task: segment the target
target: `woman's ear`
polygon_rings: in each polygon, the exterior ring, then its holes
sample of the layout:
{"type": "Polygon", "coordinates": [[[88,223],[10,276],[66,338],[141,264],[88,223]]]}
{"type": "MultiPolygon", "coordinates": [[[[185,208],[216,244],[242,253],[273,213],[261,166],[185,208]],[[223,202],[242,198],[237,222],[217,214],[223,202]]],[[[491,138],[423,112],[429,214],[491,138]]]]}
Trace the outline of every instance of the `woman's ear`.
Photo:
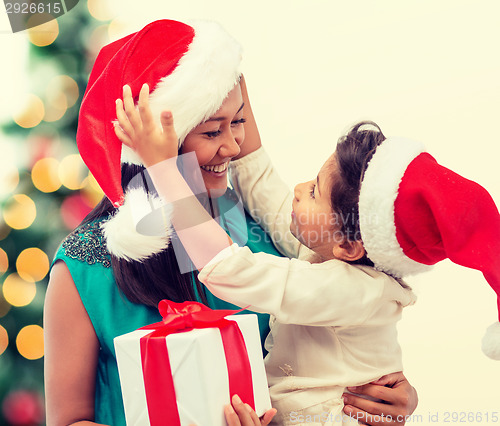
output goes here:
{"type": "Polygon", "coordinates": [[[335,258],[348,262],[353,262],[360,259],[364,256],[366,252],[363,245],[361,240],[351,241],[345,239],[343,242],[338,244],[333,247],[333,254],[335,258]]]}

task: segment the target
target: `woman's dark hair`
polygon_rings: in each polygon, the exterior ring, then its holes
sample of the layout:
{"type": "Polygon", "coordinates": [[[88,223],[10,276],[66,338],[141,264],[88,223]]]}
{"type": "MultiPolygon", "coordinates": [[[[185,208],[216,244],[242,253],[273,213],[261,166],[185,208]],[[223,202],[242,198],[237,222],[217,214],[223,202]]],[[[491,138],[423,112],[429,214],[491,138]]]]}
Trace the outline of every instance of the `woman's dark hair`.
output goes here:
{"type": "MultiPolygon", "coordinates": [[[[338,166],[338,178],[334,180],[331,191],[331,205],[338,216],[342,234],[350,241],[361,240],[359,224],[359,212],[358,208],[360,189],[366,168],[377,148],[385,139],[380,127],[372,121],[363,121],[354,125],[347,134],[341,137],[337,144],[335,155],[338,166]]],[[[373,266],[373,262],[366,255],[362,258],[351,263],[373,266]]]]}
{"type": "MultiPolygon", "coordinates": [[[[196,292],[203,303],[207,303],[203,286],[199,283],[196,272],[181,274],[172,245],[142,261],[131,261],[116,257],[111,254],[111,263],[116,283],[120,289],[131,302],[156,307],[161,299],[168,299],[176,302],[193,301],[197,300],[196,292]]],[[[80,226],[100,218],[109,216],[117,210],[105,195],[96,206],[83,220],[80,226]]],[[[145,170],[143,166],[131,164],[122,164],[121,173],[121,186],[125,189],[133,178],[145,170]]]]}

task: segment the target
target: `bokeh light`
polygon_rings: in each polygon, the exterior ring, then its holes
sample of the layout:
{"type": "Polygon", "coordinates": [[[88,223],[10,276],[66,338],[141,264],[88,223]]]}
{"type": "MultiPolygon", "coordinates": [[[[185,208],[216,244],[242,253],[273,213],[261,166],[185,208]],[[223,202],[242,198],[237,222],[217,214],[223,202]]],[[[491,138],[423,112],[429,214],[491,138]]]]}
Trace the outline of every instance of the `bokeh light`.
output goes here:
{"type": "Polygon", "coordinates": [[[88,170],[82,160],[79,154],[73,154],[65,157],[60,163],[58,172],[60,181],[63,185],[69,189],[74,190],[80,189],[88,173],[88,170]]]}
{"type": "Polygon", "coordinates": [[[72,107],[77,102],[79,95],[79,90],[77,82],[67,75],[58,75],[50,80],[45,89],[45,105],[46,111],[44,121],[51,122],[55,122],[64,116],[68,108],[72,107]]]}
{"type": "Polygon", "coordinates": [[[66,103],[68,108],[73,106],[77,102],[79,95],[79,90],[78,85],[74,79],[67,75],[58,75],[51,80],[47,86],[46,90],[46,94],[48,95],[55,92],[62,92],[66,98],[66,103]]]}
{"type": "Polygon", "coordinates": [[[39,14],[38,13],[31,16],[26,24],[32,28],[28,28],[28,34],[30,42],[33,44],[40,47],[47,46],[53,43],[56,39],[59,33],[59,25],[56,19],[55,19],[48,14],[43,13],[39,14]],[[48,22],[41,23],[49,18],[48,22]]]}
{"type": "Polygon", "coordinates": [[[43,158],[36,162],[33,167],[31,173],[32,180],[35,187],[39,190],[43,192],[48,193],[53,192],[59,189],[61,185],[58,172],[59,166],[59,162],[55,158],[51,158],[43,158]]]}
{"type": "MultiPolygon", "coordinates": [[[[6,224],[2,223],[1,218],[0,219],[0,241],[4,239],[10,234],[11,228],[8,226],[3,226],[6,224]]],[[[0,207],[0,215],[2,215],[2,210],[0,207]]]]}
{"type": "Polygon", "coordinates": [[[19,183],[19,172],[17,167],[12,162],[7,159],[2,159],[0,162],[0,196],[9,194],[13,192],[16,188],[19,183]]]}
{"type": "Polygon", "coordinates": [[[74,229],[87,215],[91,210],[91,208],[88,204],[84,198],[80,193],[76,193],[69,196],[62,202],[60,210],[62,219],[67,229],[74,229]]]}
{"type": "Polygon", "coordinates": [[[46,94],[45,103],[45,110],[44,121],[49,122],[54,122],[62,118],[66,112],[68,107],[67,103],[67,99],[64,93],[60,91],[53,91],[46,94]]]}
{"type": "Polygon", "coordinates": [[[18,350],[21,355],[27,359],[31,360],[38,359],[43,357],[44,351],[43,330],[41,326],[35,325],[28,325],[21,329],[16,339],[16,345],[18,350]]]}
{"type": "Polygon", "coordinates": [[[32,302],[36,294],[36,282],[23,280],[17,273],[11,273],[5,280],[2,287],[4,299],[10,304],[17,307],[25,306],[32,302]]]}
{"type": "Polygon", "coordinates": [[[37,126],[43,119],[45,114],[45,110],[44,105],[41,99],[37,96],[33,94],[27,94],[21,102],[21,105],[18,110],[14,112],[13,117],[14,121],[21,127],[26,128],[31,128],[37,126]]]}
{"type": "Polygon", "coordinates": [[[46,276],[49,270],[50,264],[48,257],[42,250],[36,247],[32,247],[24,250],[20,253],[16,261],[16,266],[17,272],[22,279],[26,281],[40,281],[46,276]]]}
{"type": "Polygon", "coordinates": [[[0,289],[0,318],[1,318],[7,315],[7,314],[10,310],[12,306],[7,302],[3,296],[3,291],[2,293],[0,289]]]}
{"type": "Polygon", "coordinates": [[[45,414],[43,397],[38,392],[22,389],[16,386],[17,390],[12,391],[7,394],[2,404],[2,413],[7,424],[13,426],[23,426],[44,424],[44,418],[45,414]]]}
{"type": "Polygon", "coordinates": [[[8,334],[5,328],[0,325],[0,355],[5,351],[8,346],[9,342],[8,334]]]}
{"type": "Polygon", "coordinates": [[[109,2],[101,0],[88,0],[87,4],[89,12],[95,19],[102,21],[107,21],[113,19],[116,15],[116,8],[110,7],[109,2]]]}
{"type": "Polygon", "coordinates": [[[116,18],[111,21],[109,25],[107,30],[108,34],[108,38],[111,40],[116,40],[121,37],[122,37],[129,31],[130,27],[130,23],[126,21],[121,18],[116,18]]]}
{"type": "Polygon", "coordinates": [[[5,273],[8,269],[9,262],[7,253],[2,249],[0,247],[0,274],[1,274],[5,273]]]}
{"type": "Polygon", "coordinates": [[[92,31],[85,39],[85,43],[88,47],[87,54],[87,59],[88,63],[93,63],[102,47],[110,42],[108,31],[108,24],[104,24],[96,27],[92,31]]]}
{"type": "Polygon", "coordinates": [[[32,224],[36,217],[36,206],[33,200],[25,194],[16,194],[9,199],[3,212],[3,217],[6,224],[14,229],[23,229],[27,228],[32,224]]]}
{"type": "Polygon", "coordinates": [[[85,201],[89,207],[94,208],[97,204],[102,198],[104,194],[102,190],[98,184],[94,176],[89,172],[88,177],[84,180],[83,187],[81,191],[82,196],[85,201]]]}
{"type": "Polygon", "coordinates": [[[10,392],[5,398],[2,404],[2,412],[8,424],[12,426],[23,426],[44,424],[44,418],[45,414],[43,397],[38,392],[21,389],[10,392]]]}

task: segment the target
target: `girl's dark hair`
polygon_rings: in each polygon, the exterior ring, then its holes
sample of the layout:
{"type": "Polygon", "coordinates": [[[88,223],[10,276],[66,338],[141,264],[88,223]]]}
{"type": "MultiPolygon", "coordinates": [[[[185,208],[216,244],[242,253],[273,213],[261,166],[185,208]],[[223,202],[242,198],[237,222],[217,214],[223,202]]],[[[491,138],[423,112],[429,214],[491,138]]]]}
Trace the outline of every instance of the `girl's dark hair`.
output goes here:
{"type": "MultiPolygon", "coordinates": [[[[359,224],[359,211],[358,207],[360,190],[366,168],[377,148],[385,139],[380,127],[372,121],[363,121],[354,125],[345,136],[341,137],[337,144],[335,155],[338,166],[338,178],[334,179],[331,191],[331,203],[336,214],[338,215],[342,234],[350,241],[361,240],[359,224]]],[[[362,258],[351,263],[373,266],[373,262],[366,255],[362,258]]]]}
{"type": "MultiPolygon", "coordinates": [[[[197,300],[196,292],[203,303],[207,303],[203,286],[199,283],[196,272],[181,274],[172,245],[142,261],[131,261],[116,257],[111,254],[111,263],[116,283],[120,289],[131,302],[156,307],[161,299],[168,299],[176,302],[193,301],[197,300]]],[[[80,226],[93,221],[113,214],[117,210],[105,195],[96,206],[83,220],[80,226]]],[[[143,166],[131,164],[122,164],[121,171],[121,186],[125,189],[133,178],[145,170],[143,166]]]]}

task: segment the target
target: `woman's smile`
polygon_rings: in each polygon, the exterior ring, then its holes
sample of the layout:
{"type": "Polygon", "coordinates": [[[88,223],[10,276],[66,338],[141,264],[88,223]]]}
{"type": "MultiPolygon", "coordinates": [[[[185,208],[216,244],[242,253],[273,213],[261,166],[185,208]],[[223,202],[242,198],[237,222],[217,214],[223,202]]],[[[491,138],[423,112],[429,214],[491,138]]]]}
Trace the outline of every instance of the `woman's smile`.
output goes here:
{"type": "Polygon", "coordinates": [[[229,160],[225,162],[220,164],[210,165],[206,165],[200,166],[203,172],[209,174],[207,175],[213,176],[219,178],[226,177],[227,173],[227,169],[229,164],[229,160]]]}

